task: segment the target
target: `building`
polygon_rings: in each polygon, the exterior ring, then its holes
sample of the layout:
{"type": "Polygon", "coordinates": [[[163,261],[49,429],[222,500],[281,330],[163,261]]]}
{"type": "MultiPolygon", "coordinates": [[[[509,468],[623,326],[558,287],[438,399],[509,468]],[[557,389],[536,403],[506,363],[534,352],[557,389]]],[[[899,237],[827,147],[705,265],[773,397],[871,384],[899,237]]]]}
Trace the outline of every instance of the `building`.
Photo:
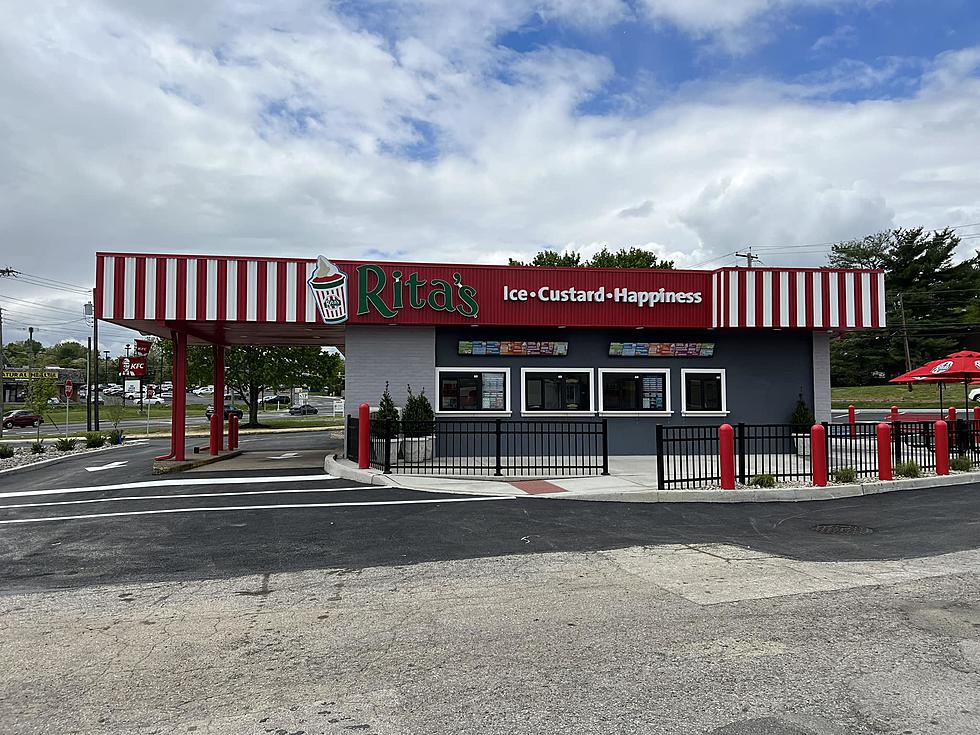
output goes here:
{"type": "Polygon", "coordinates": [[[2,385],[4,405],[22,403],[26,400],[30,379],[35,378],[43,378],[55,381],[58,387],[58,396],[63,401],[65,397],[65,386],[68,379],[72,380],[75,386],[83,386],[85,371],[71,368],[62,368],[56,366],[32,369],[25,367],[5,367],[2,372],[2,385]]]}
{"type": "Polygon", "coordinates": [[[526,267],[407,263],[98,253],[97,258],[97,318],[175,340],[175,385],[180,374],[187,342],[221,346],[249,344],[316,344],[337,346],[346,356],[346,401],[350,411],[363,401],[375,407],[387,382],[397,404],[404,404],[408,385],[429,395],[439,417],[532,419],[546,417],[608,416],[610,453],[652,454],[655,424],[716,424],[726,421],[786,423],[800,395],[823,421],[830,418],[829,342],[833,333],[885,327],[884,273],[872,270],[794,269],[642,270],[526,267]]]}

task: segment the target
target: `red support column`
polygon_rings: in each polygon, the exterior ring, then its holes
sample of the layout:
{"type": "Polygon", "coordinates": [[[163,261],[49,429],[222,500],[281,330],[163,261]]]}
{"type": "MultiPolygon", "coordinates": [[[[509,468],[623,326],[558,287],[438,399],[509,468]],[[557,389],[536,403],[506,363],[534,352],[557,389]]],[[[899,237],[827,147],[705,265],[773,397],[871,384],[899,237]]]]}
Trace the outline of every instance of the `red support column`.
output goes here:
{"type": "Polygon", "coordinates": [[[735,489],[734,429],[730,424],[724,423],[719,428],[719,444],[721,485],[722,489],[731,490],[735,489]]]}
{"type": "Polygon", "coordinates": [[[172,438],[173,458],[178,461],[185,461],[186,396],[186,375],[187,337],[185,333],[174,332],[174,358],[173,381],[172,422],[172,438]]]}
{"type": "Polygon", "coordinates": [[[856,413],[854,405],[848,405],[848,421],[850,425],[850,433],[852,438],[856,437],[856,413]]]}
{"type": "Polygon", "coordinates": [[[370,439],[370,407],[366,402],[359,405],[358,434],[358,465],[359,469],[366,469],[369,467],[370,439]]]}
{"type": "Polygon", "coordinates": [[[948,408],[947,414],[948,420],[955,422],[957,419],[957,410],[954,405],[948,408]]]}
{"type": "Polygon", "coordinates": [[[948,424],[944,421],[936,421],[935,427],[936,475],[949,475],[949,447],[948,424]]]}
{"type": "Polygon", "coordinates": [[[891,421],[894,422],[899,420],[899,412],[897,406],[891,406],[891,421]]]}
{"type": "Polygon", "coordinates": [[[822,424],[814,424],[811,428],[812,476],[813,484],[818,487],[825,487],[827,483],[828,472],[827,471],[827,453],[826,430],[822,424]]]}
{"type": "Polygon", "coordinates": [[[224,380],[224,347],[220,345],[213,345],[213,377],[214,395],[213,404],[215,411],[212,417],[210,429],[210,455],[216,455],[222,450],[224,442],[224,395],[225,391],[224,380]]]}
{"type": "Polygon", "coordinates": [[[891,445],[891,429],[887,423],[881,422],[876,428],[878,467],[878,475],[880,480],[893,480],[893,475],[891,445]]]}

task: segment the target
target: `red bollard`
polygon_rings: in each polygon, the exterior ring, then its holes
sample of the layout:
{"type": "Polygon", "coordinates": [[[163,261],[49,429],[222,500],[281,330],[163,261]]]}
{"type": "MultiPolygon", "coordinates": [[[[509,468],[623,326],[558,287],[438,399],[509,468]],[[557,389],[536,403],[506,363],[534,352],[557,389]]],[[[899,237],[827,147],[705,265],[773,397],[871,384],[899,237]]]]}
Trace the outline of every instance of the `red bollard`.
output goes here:
{"type": "Polygon", "coordinates": [[[949,421],[955,422],[957,419],[957,409],[953,406],[949,406],[947,413],[947,417],[949,421]]]}
{"type": "Polygon", "coordinates": [[[812,479],[814,486],[823,487],[827,486],[827,454],[826,431],[825,427],[821,424],[814,424],[811,428],[812,479]]]}
{"type": "Polygon", "coordinates": [[[894,422],[899,420],[899,414],[898,407],[893,405],[891,408],[891,421],[894,422]]]}
{"type": "Polygon", "coordinates": [[[719,444],[721,485],[722,489],[731,490],[735,489],[734,429],[730,424],[724,423],[719,428],[719,444]]]}
{"type": "Polygon", "coordinates": [[[856,413],[854,405],[848,405],[848,421],[850,425],[850,434],[852,438],[856,437],[856,413]]]}
{"type": "Polygon", "coordinates": [[[228,440],[228,444],[229,450],[233,450],[237,449],[239,441],[239,420],[237,416],[233,414],[229,417],[228,440]]]}
{"type": "Polygon", "coordinates": [[[980,422],[980,406],[977,406],[973,408],[973,420],[976,421],[980,422]]]}
{"type": "Polygon", "coordinates": [[[222,446],[223,422],[221,414],[215,411],[210,420],[209,452],[211,456],[217,455],[220,451],[222,446]]]}
{"type": "Polygon", "coordinates": [[[948,425],[945,421],[936,421],[935,426],[936,475],[949,475],[949,448],[948,425]]]}
{"type": "Polygon", "coordinates": [[[362,403],[359,407],[358,438],[358,465],[359,469],[368,469],[370,462],[370,406],[366,403],[362,403]]]}
{"type": "Polygon", "coordinates": [[[893,480],[893,475],[891,445],[891,429],[887,423],[882,422],[876,426],[877,441],[878,475],[880,480],[893,480]]]}

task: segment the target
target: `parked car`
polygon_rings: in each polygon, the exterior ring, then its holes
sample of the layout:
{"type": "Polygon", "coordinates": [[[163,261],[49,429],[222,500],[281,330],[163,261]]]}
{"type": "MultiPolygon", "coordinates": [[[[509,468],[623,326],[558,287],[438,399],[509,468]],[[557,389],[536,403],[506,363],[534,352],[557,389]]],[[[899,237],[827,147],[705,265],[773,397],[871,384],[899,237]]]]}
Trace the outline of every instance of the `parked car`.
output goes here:
{"type": "Polygon", "coordinates": [[[10,429],[16,427],[36,427],[43,423],[43,417],[32,413],[27,410],[15,410],[3,416],[2,426],[6,429],[10,429]]]}
{"type": "MultiPolygon", "coordinates": [[[[233,415],[237,416],[240,420],[243,416],[243,412],[235,406],[228,404],[224,404],[224,419],[227,420],[233,415]]],[[[209,422],[214,413],[214,409],[213,405],[208,405],[205,414],[209,422]]]]}
{"type": "Polygon", "coordinates": [[[59,398],[57,397],[53,397],[49,399],[48,399],[47,403],[50,405],[59,405],[61,402],[59,398]]]}
{"type": "Polygon", "coordinates": [[[210,395],[214,393],[214,386],[202,386],[197,388],[192,391],[195,395],[203,396],[204,395],[210,395]]]}
{"type": "Polygon", "coordinates": [[[125,391],[122,386],[114,385],[109,385],[101,391],[106,395],[112,396],[121,394],[125,391]]]}
{"type": "Polygon", "coordinates": [[[290,396],[283,394],[268,396],[263,399],[263,404],[284,404],[288,405],[292,402],[290,396]]]}
{"type": "Polygon", "coordinates": [[[172,400],[173,396],[172,390],[164,390],[157,394],[161,399],[168,400],[172,400]]]}
{"type": "Polygon", "coordinates": [[[289,415],[313,415],[318,413],[318,409],[310,404],[305,404],[297,406],[291,406],[289,409],[289,415]]]}
{"type": "Polygon", "coordinates": [[[980,388],[970,390],[969,397],[970,401],[980,403],[980,388]]]}
{"type": "Polygon", "coordinates": [[[153,396],[155,397],[143,399],[145,403],[155,405],[164,405],[167,403],[162,396],[153,396]]]}

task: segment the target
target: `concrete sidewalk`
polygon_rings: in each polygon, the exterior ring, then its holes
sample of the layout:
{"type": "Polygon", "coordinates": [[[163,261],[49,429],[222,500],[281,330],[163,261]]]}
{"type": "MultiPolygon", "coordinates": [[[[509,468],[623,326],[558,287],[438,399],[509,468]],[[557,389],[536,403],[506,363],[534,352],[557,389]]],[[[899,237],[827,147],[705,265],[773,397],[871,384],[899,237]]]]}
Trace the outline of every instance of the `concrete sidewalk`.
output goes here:
{"type": "Polygon", "coordinates": [[[430,492],[471,495],[520,497],[537,496],[554,499],[648,503],[655,502],[700,502],[723,503],[762,502],[792,502],[854,497],[904,490],[935,488],[980,482],[980,472],[953,473],[948,476],[933,476],[884,482],[876,480],[850,484],[830,484],[825,487],[780,487],[769,489],[741,487],[734,490],[723,490],[719,487],[694,489],[658,490],[657,476],[641,463],[624,460],[618,468],[610,457],[610,475],[529,480],[486,477],[458,479],[402,474],[386,474],[374,469],[360,470],[354,463],[335,455],[328,454],[324,462],[324,470],[333,476],[358,482],[430,492]]]}

